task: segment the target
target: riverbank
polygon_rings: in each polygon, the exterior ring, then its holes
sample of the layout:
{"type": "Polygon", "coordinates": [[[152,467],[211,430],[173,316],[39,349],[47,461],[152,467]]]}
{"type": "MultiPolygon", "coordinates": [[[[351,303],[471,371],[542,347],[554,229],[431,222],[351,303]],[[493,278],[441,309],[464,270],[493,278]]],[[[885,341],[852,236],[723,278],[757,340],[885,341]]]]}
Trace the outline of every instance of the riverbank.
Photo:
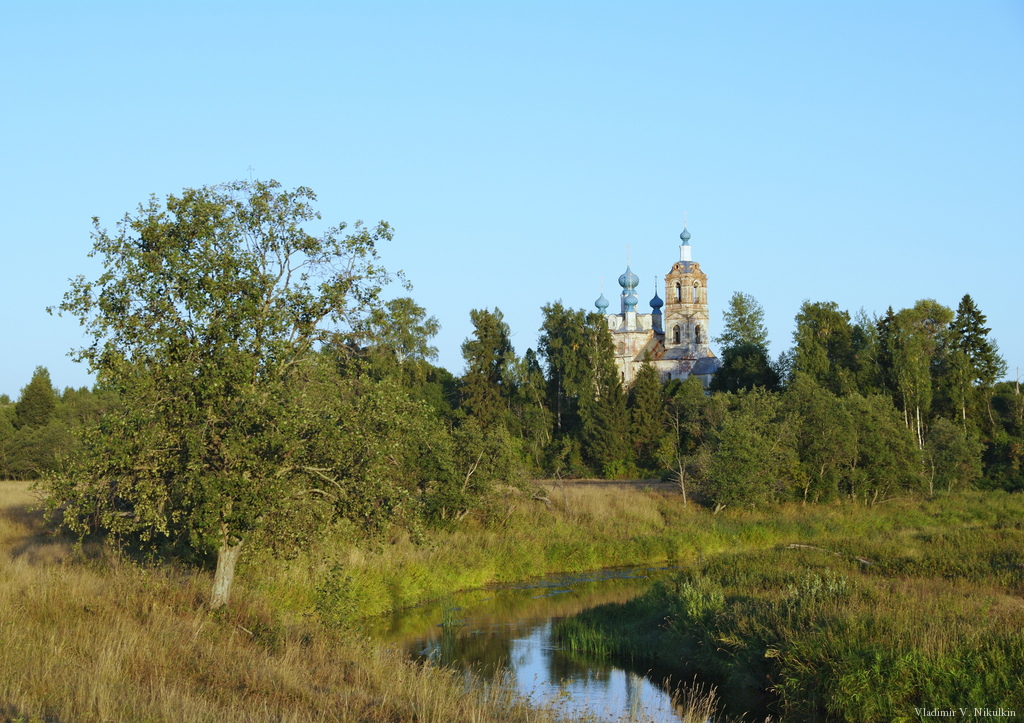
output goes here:
{"type": "Polygon", "coordinates": [[[734,694],[756,701],[784,720],[879,721],[919,719],[921,710],[967,710],[1011,710],[1024,716],[1024,546],[1024,501],[1020,496],[973,493],[931,502],[860,511],[855,517],[838,517],[829,531],[764,550],[721,554],[691,566],[675,580],[629,602],[598,607],[561,622],[555,633],[563,647],[594,655],[622,656],[638,662],[669,666],[680,677],[697,672],[734,694]]]}
{"type": "Polygon", "coordinates": [[[0,482],[0,721],[24,723],[127,721],[205,722],[336,721],[370,722],[555,721],[554,712],[529,707],[502,686],[469,689],[456,672],[411,663],[401,651],[372,643],[347,631],[327,628],[310,616],[284,614],[277,602],[241,583],[226,614],[213,616],[206,611],[211,575],[184,567],[131,565],[95,544],[77,548],[71,541],[47,534],[26,483],[0,482]]]}
{"type": "MultiPolygon", "coordinates": [[[[548,485],[526,494],[510,491],[493,505],[488,519],[466,519],[455,529],[393,534],[368,541],[341,527],[330,531],[309,552],[285,561],[252,547],[242,561],[228,613],[212,617],[205,610],[211,574],[186,567],[132,565],[98,545],[77,546],[45,531],[24,483],[0,483],[0,626],[5,644],[0,650],[0,718],[52,720],[336,720],[343,721],[552,720],[555,713],[530,709],[505,693],[467,688],[455,674],[409,663],[399,652],[369,643],[357,634],[358,619],[495,582],[512,582],[551,572],[575,572],[622,565],[675,564],[700,570],[730,555],[790,555],[799,569],[813,570],[814,550],[784,549],[788,544],[805,544],[885,563],[897,579],[921,570],[959,582],[961,595],[996,595],[970,575],[982,559],[1004,560],[997,607],[985,608],[991,616],[1020,603],[1021,526],[1024,498],[998,493],[970,493],[929,501],[897,500],[869,509],[854,504],[713,512],[684,502],[671,485],[548,485]],[[936,556],[938,538],[965,549],[966,559],[936,556]],[[999,529],[1001,535],[980,546],[967,545],[974,529],[999,529]]],[[[750,568],[750,585],[765,571],[750,568]]]]}

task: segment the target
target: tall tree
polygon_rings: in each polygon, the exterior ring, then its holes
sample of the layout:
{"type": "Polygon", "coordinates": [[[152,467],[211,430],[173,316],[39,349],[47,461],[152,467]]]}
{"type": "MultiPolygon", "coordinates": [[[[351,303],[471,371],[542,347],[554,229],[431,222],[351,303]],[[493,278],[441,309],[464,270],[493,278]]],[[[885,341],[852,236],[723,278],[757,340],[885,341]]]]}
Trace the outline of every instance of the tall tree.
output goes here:
{"type": "Polygon", "coordinates": [[[742,346],[751,345],[761,348],[767,353],[768,343],[768,333],[764,323],[764,310],[756,298],[751,295],[737,291],[731,297],[723,314],[723,332],[715,339],[724,350],[742,346]]]}
{"type": "Polygon", "coordinates": [[[311,189],[283,190],[278,182],[246,181],[186,190],[162,203],[155,197],[121,220],[112,235],[94,219],[93,254],[101,259],[104,270],[96,281],[75,278],[58,309],[79,318],[92,340],[74,354],[96,372],[100,383],[119,393],[124,411],[104,416],[99,432],[90,436],[80,469],[52,483],[50,506],[64,505],[64,520],[80,532],[97,527],[146,539],[173,537],[216,552],[217,564],[210,604],[214,609],[227,603],[242,544],[304,489],[318,485],[324,472],[304,462],[307,425],[320,425],[316,403],[303,394],[300,372],[313,361],[315,348],[358,326],[379,303],[380,287],[391,278],[377,263],[376,244],[392,236],[387,223],[368,230],[358,223],[348,235],[342,223],[314,237],[303,226],[320,221],[311,189]]]}
{"type": "Polygon", "coordinates": [[[838,493],[841,481],[856,460],[856,437],[853,418],[841,399],[821,386],[809,376],[799,374],[783,396],[783,404],[788,411],[794,434],[794,445],[802,467],[801,484],[803,501],[827,501],[838,493]]]}
{"type": "Polygon", "coordinates": [[[840,310],[835,302],[810,302],[804,301],[796,318],[796,328],[794,332],[795,354],[793,361],[793,374],[802,373],[809,376],[820,385],[837,394],[847,394],[856,389],[856,366],[853,342],[853,333],[848,312],[840,310]]]}
{"type": "Polygon", "coordinates": [[[1006,365],[999,353],[995,341],[989,338],[990,329],[985,326],[987,320],[968,293],[961,299],[956,314],[949,327],[948,344],[951,358],[949,365],[950,376],[948,384],[954,403],[960,402],[961,417],[966,421],[968,408],[972,397],[979,398],[979,406],[986,410],[990,428],[996,427],[991,408],[991,390],[996,381],[1006,373],[1006,365]]]}
{"type": "Polygon", "coordinates": [[[500,422],[506,424],[511,413],[511,404],[515,391],[515,373],[516,357],[510,338],[510,330],[498,308],[493,311],[472,309],[470,315],[474,329],[473,336],[462,344],[462,353],[467,365],[462,381],[462,406],[486,428],[500,422]]]}
{"type": "Polygon", "coordinates": [[[770,391],[776,391],[781,385],[780,376],[771,363],[764,348],[754,344],[744,344],[726,348],[722,353],[722,365],[712,378],[710,388],[712,392],[720,391],[733,392],[760,387],[770,391]]]}
{"type": "Polygon", "coordinates": [[[670,432],[662,441],[661,460],[663,466],[670,469],[683,495],[684,507],[687,503],[687,483],[698,457],[699,450],[707,443],[709,433],[713,426],[705,413],[709,403],[700,379],[694,375],[684,380],[670,380],[665,386],[664,391],[666,415],[670,432]]]}
{"type": "Polygon", "coordinates": [[[46,425],[53,416],[57,406],[58,396],[52,385],[48,370],[42,366],[37,366],[28,385],[22,389],[19,399],[15,406],[15,426],[19,429],[29,427],[41,427],[46,425]]]}
{"type": "Polygon", "coordinates": [[[440,324],[434,316],[427,316],[427,311],[410,297],[399,297],[388,302],[381,307],[372,309],[359,333],[360,337],[374,348],[392,355],[399,364],[409,361],[429,361],[436,358],[438,349],[429,343],[440,329],[440,324]]]}
{"type": "Polygon", "coordinates": [[[549,403],[555,422],[555,441],[567,457],[573,457],[578,450],[590,466],[609,474],[621,474],[622,470],[613,467],[629,465],[628,418],[620,377],[614,363],[614,352],[605,317],[600,314],[565,308],[560,301],[543,307],[544,318],[537,350],[544,359],[547,367],[549,403]]]}
{"type": "Polygon", "coordinates": [[[659,451],[662,446],[662,441],[667,433],[667,420],[663,398],[663,386],[657,370],[651,365],[649,354],[646,355],[628,391],[627,405],[629,410],[630,424],[630,436],[632,440],[634,458],[641,469],[648,472],[657,471],[660,466],[659,451]]]}
{"type": "Polygon", "coordinates": [[[954,346],[967,356],[973,376],[973,383],[982,388],[990,387],[1002,376],[1006,373],[1006,364],[999,354],[995,342],[988,337],[990,329],[984,325],[988,319],[976,306],[971,296],[967,294],[960,300],[955,317],[950,324],[950,331],[954,346]]]}
{"type": "Polygon", "coordinates": [[[907,428],[889,396],[882,394],[866,396],[855,394],[843,400],[852,418],[856,439],[855,454],[848,477],[846,490],[851,497],[868,504],[884,501],[893,493],[899,490],[915,489],[920,476],[920,458],[914,434],[907,428]]]}
{"type": "Polygon", "coordinates": [[[947,492],[951,492],[955,487],[969,487],[982,476],[982,456],[983,446],[977,435],[977,431],[954,423],[944,418],[938,418],[929,430],[924,449],[925,472],[929,482],[929,496],[933,495],[936,486],[944,486],[947,492]]]}
{"type": "Polygon", "coordinates": [[[952,311],[933,300],[926,299],[916,302],[914,307],[884,317],[880,326],[880,342],[884,347],[882,355],[885,361],[885,379],[905,417],[906,425],[915,431],[919,448],[923,448],[925,435],[934,395],[933,377],[940,367],[939,355],[942,337],[952,317],[952,311]]]}
{"type": "Polygon", "coordinates": [[[779,396],[766,392],[762,388],[733,395],[722,395],[729,400],[729,411],[710,435],[710,458],[706,471],[705,489],[711,501],[718,506],[755,506],[779,500],[788,490],[797,463],[793,443],[792,426],[782,413],[779,396]]]}
{"type": "Polygon", "coordinates": [[[536,352],[529,347],[518,364],[517,373],[517,392],[513,408],[517,423],[517,432],[522,440],[523,450],[534,470],[539,472],[543,466],[545,453],[551,440],[552,430],[552,417],[547,405],[547,383],[536,352]]]}

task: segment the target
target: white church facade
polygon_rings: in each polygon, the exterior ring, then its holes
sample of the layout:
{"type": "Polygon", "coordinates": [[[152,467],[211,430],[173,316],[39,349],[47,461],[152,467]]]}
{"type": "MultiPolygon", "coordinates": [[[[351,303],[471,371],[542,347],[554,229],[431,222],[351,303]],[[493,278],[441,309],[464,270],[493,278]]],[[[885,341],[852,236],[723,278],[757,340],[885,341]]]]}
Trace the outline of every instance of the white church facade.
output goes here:
{"type": "Polygon", "coordinates": [[[698,376],[707,390],[713,375],[722,364],[710,349],[710,329],[707,299],[708,287],[706,274],[691,257],[690,234],[685,228],[680,235],[679,259],[665,276],[665,299],[659,298],[657,291],[650,303],[651,313],[638,313],[636,290],[640,280],[629,267],[619,278],[621,288],[619,313],[608,313],[609,302],[602,293],[595,305],[607,321],[615,352],[615,361],[625,387],[629,387],[647,355],[663,381],[698,376]]]}

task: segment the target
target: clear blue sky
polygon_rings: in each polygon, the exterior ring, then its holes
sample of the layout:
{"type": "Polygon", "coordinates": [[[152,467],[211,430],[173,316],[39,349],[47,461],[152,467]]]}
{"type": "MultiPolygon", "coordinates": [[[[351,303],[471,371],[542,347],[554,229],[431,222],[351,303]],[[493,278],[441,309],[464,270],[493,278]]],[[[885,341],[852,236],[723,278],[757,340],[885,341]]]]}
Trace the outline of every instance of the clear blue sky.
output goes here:
{"type": "Polygon", "coordinates": [[[641,277],[641,308],[677,256],[684,212],[688,212],[694,257],[708,274],[713,335],[728,297],[737,290],[755,295],[765,309],[774,354],[792,345],[793,317],[804,300],[837,302],[843,309],[880,313],[929,297],[954,308],[964,293],[973,294],[1011,369],[1024,364],[1024,2],[522,2],[404,3],[8,2],[0,29],[0,119],[3,192],[0,196],[0,392],[16,398],[37,364],[47,366],[57,387],[92,383],[85,370],[64,355],[83,340],[75,321],[48,317],[43,308],[59,302],[71,275],[98,273],[88,254],[93,215],[109,227],[148,196],[255,175],[316,189],[325,221],[389,220],[398,235],[382,252],[386,264],[412,280],[414,298],[441,321],[440,364],[462,373],[461,343],[470,334],[469,309],[499,307],[510,325],[518,353],[535,344],[545,302],[592,308],[604,276],[606,294],[614,300],[630,244],[633,270],[641,277]]]}

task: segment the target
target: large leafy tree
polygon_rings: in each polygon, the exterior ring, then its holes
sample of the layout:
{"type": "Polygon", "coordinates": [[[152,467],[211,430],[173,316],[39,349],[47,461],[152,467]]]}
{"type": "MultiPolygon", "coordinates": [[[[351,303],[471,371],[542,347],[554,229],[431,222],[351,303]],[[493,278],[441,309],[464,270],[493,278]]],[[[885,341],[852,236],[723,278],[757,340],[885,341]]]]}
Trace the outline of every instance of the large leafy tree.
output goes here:
{"type": "Polygon", "coordinates": [[[883,378],[905,416],[906,425],[915,430],[919,448],[923,447],[925,431],[934,395],[933,376],[940,367],[939,356],[942,338],[952,317],[952,310],[932,300],[926,299],[915,302],[915,306],[892,315],[891,308],[879,323],[879,337],[884,361],[883,378]]]}
{"type": "Polygon", "coordinates": [[[707,413],[710,405],[699,377],[690,376],[683,380],[670,380],[664,387],[665,413],[670,433],[661,439],[662,445],[659,451],[662,465],[670,470],[683,495],[684,507],[687,503],[687,481],[691,467],[695,466],[701,449],[706,445],[709,432],[714,427],[707,413]]]}
{"type": "Polygon", "coordinates": [[[852,466],[856,458],[856,434],[853,418],[842,399],[820,386],[810,377],[799,374],[784,394],[783,405],[789,414],[794,433],[794,444],[801,466],[800,484],[803,501],[825,501],[835,496],[839,490],[840,481],[852,466]]]}
{"type": "Polygon", "coordinates": [[[97,280],[74,279],[58,310],[79,318],[91,340],[75,354],[95,371],[101,384],[120,394],[124,410],[104,416],[99,431],[89,437],[79,469],[53,483],[49,504],[63,507],[65,521],[81,532],[99,528],[148,540],[175,539],[218,554],[210,606],[217,608],[227,603],[236,564],[244,542],[278,511],[327,474],[304,459],[308,429],[315,426],[316,404],[304,392],[302,376],[318,345],[336,342],[337,333],[354,329],[378,304],[379,292],[390,277],[378,263],[375,244],[392,236],[387,223],[371,228],[338,224],[315,237],[304,227],[320,220],[310,188],[284,189],[277,182],[244,181],[183,191],[162,203],[155,197],[121,220],[112,234],[94,218],[93,252],[104,264],[97,280]]]}
{"type": "Polygon", "coordinates": [[[730,408],[709,436],[710,457],[705,471],[706,477],[704,488],[711,502],[718,506],[752,506],[777,501],[787,492],[799,464],[794,446],[792,426],[783,413],[779,396],[756,387],[753,391],[727,395],[716,395],[717,399],[726,398],[730,408]]]}
{"type": "Polygon", "coordinates": [[[755,344],[742,344],[726,348],[722,354],[722,366],[713,376],[710,386],[712,392],[721,391],[732,392],[759,387],[775,392],[781,385],[780,376],[771,363],[764,348],[755,344]]]}
{"type": "Polygon", "coordinates": [[[767,353],[768,341],[768,333],[764,323],[764,309],[752,295],[736,291],[729,300],[727,309],[723,313],[723,332],[715,339],[721,346],[723,350],[746,345],[751,345],[759,347],[767,353]]]}
{"type": "Polygon", "coordinates": [[[820,385],[837,394],[847,394],[856,389],[856,363],[852,328],[848,312],[839,309],[835,302],[814,302],[804,301],[796,318],[796,328],[794,332],[795,352],[792,372],[806,374],[820,385]]]}

